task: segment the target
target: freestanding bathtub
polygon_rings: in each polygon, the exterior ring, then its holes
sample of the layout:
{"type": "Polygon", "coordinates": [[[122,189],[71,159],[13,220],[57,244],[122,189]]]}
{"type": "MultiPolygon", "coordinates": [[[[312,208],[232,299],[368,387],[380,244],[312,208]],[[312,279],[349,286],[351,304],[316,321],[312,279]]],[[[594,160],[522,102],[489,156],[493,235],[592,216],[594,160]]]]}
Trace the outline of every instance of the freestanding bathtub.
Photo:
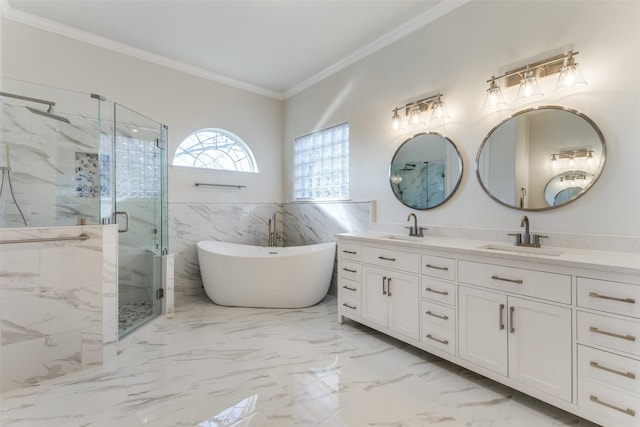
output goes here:
{"type": "Polygon", "coordinates": [[[335,257],[335,242],[293,247],[263,247],[216,241],[199,241],[197,245],[198,258],[204,287],[207,296],[216,304],[228,306],[283,308],[298,308],[312,306],[321,301],[327,293],[330,285],[335,257]]]}

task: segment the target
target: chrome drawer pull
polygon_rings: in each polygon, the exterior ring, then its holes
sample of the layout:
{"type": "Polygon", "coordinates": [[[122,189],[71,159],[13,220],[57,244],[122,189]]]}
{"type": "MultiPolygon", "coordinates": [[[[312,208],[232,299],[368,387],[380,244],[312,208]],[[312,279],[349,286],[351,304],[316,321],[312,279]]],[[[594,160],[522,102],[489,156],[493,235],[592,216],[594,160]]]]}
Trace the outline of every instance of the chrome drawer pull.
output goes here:
{"type": "Polygon", "coordinates": [[[509,313],[510,319],[509,317],[510,325],[510,331],[511,333],[515,333],[514,320],[514,316],[515,308],[516,307],[512,306],[509,308],[510,314],[509,313]]]}
{"type": "Polygon", "coordinates": [[[427,337],[426,338],[433,340],[442,344],[447,345],[449,344],[449,341],[447,340],[443,340],[436,338],[429,334],[425,336],[427,337]]]}
{"type": "Polygon", "coordinates": [[[623,376],[628,378],[635,379],[637,375],[631,372],[625,372],[606,367],[599,364],[597,362],[591,361],[589,366],[599,369],[612,373],[623,376]]]}
{"type": "Polygon", "coordinates": [[[635,417],[636,412],[632,409],[626,408],[626,409],[618,407],[609,403],[601,401],[597,396],[591,395],[590,396],[590,400],[594,402],[609,408],[626,414],[635,417]]]}
{"type": "Polygon", "coordinates": [[[429,268],[436,269],[444,271],[448,271],[448,267],[435,266],[430,264],[426,264],[425,267],[429,268]]]}
{"type": "Polygon", "coordinates": [[[358,253],[356,251],[344,250],[343,249],[343,253],[352,254],[354,255],[358,253]]]}
{"type": "Polygon", "coordinates": [[[387,290],[386,286],[387,278],[385,275],[382,280],[382,293],[383,295],[387,295],[387,290]]]}
{"type": "Polygon", "coordinates": [[[509,282],[514,283],[521,284],[524,282],[520,279],[515,279],[503,278],[496,275],[492,275],[494,276],[491,276],[491,279],[509,282]]]}
{"type": "Polygon", "coordinates": [[[390,276],[387,280],[387,296],[389,296],[390,298],[391,294],[392,296],[390,287],[392,278],[390,276]]]}
{"type": "Polygon", "coordinates": [[[435,317],[445,320],[448,320],[448,316],[444,315],[441,315],[433,313],[430,311],[426,311],[425,314],[435,317]]]}
{"type": "Polygon", "coordinates": [[[343,306],[347,307],[347,308],[355,310],[356,309],[358,308],[355,306],[350,305],[346,303],[343,303],[343,306]]]}
{"type": "Polygon", "coordinates": [[[390,258],[382,256],[378,256],[378,259],[389,261],[394,261],[395,263],[396,259],[397,258],[390,258]]]}
{"type": "Polygon", "coordinates": [[[503,313],[505,306],[504,304],[500,304],[499,307],[499,328],[500,330],[504,330],[505,326],[503,320],[503,313]]]}
{"type": "Polygon", "coordinates": [[[355,270],[344,267],[343,270],[349,272],[353,273],[357,273],[357,270],[355,270]]]}
{"type": "Polygon", "coordinates": [[[623,339],[630,341],[635,341],[637,337],[630,335],[623,335],[605,331],[599,330],[598,328],[594,327],[590,327],[589,330],[591,332],[597,333],[605,335],[623,339]]]}
{"type": "Polygon", "coordinates": [[[357,291],[357,289],[356,288],[352,288],[345,285],[341,286],[345,289],[349,290],[350,291],[357,291]]]}
{"type": "Polygon", "coordinates": [[[620,302],[635,304],[635,302],[636,302],[634,298],[621,298],[602,295],[599,294],[595,292],[589,292],[589,296],[591,297],[609,300],[620,302]]]}
{"type": "Polygon", "coordinates": [[[447,291],[443,291],[435,290],[431,288],[426,288],[425,290],[429,292],[436,293],[441,295],[445,295],[445,296],[449,294],[447,291]]]}

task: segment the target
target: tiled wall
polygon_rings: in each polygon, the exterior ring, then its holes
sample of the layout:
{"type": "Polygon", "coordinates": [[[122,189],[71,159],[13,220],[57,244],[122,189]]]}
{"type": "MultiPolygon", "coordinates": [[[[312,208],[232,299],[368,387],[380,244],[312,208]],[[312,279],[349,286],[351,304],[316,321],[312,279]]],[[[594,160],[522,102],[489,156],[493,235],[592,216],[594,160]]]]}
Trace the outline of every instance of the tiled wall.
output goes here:
{"type": "Polygon", "coordinates": [[[101,364],[117,354],[117,237],[116,226],[90,226],[84,227],[71,227],[12,229],[0,229],[0,240],[18,240],[46,237],[75,236],[85,233],[91,238],[83,241],[74,241],[4,244],[0,245],[0,271],[3,277],[0,283],[1,391],[29,385],[87,367],[101,364]]]}
{"type": "Polygon", "coordinates": [[[305,203],[263,204],[239,203],[230,204],[184,203],[169,203],[170,251],[175,254],[175,277],[176,299],[185,296],[203,294],[196,248],[197,242],[203,240],[217,240],[261,246],[266,246],[268,238],[268,221],[275,211],[277,215],[277,228],[282,237],[282,245],[293,246],[335,241],[335,234],[345,232],[366,230],[369,223],[370,202],[305,203]]]}

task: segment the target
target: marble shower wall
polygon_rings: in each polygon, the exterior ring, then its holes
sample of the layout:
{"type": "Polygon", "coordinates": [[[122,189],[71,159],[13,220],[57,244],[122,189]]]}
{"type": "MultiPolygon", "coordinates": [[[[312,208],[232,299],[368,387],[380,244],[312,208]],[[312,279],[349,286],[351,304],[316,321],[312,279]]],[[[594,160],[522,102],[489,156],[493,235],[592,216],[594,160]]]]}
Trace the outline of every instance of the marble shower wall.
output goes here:
{"type": "Polygon", "coordinates": [[[175,291],[178,305],[181,296],[198,295],[203,293],[196,247],[197,242],[201,240],[217,240],[261,246],[266,246],[268,239],[268,220],[276,211],[278,232],[282,237],[282,245],[291,246],[334,241],[336,233],[367,230],[369,224],[370,202],[305,203],[267,203],[263,204],[241,203],[224,204],[218,203],[191,203],[169,202],[170,251],[175,254],[175,291]]]}
{"type": "MultiPolygon", "coordinates": [[[[98,154],[98,138],[97,121],[78,115],[68,115],[71,124],[34,114],[21,105],[16,105],[7,98],[1,98],[2,126],[0,133],[0,168],[10,166],[14,195],[29,227],[75,225],[81,217],[89,224],[99,224],[98,154]]],[[[6,185],[0,199],[0,227],[24,227],[24,223],[6,185]]]]}
{"type": "Polygon", "coordinates": [[[2,274],[0,285],[0,361],[1,391],[27,386],[85,368],[102,364],[117,354],[117,232],[115,226],[0,229],[0,240],[18,240],[47,237],[76,236],[86,232],[90,238],[84,241],[68,241],[6,244],[0,245],[0,270],[2,274]]]}

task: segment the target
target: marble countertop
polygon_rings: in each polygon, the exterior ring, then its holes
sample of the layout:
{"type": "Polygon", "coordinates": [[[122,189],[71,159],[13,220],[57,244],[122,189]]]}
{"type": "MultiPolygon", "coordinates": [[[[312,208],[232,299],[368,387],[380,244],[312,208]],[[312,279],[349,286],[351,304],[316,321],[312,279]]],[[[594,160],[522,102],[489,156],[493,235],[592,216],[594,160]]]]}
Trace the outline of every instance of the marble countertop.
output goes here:
{"type": "Polygon", "coordinates": [[[587,268],[616,273],[633,274],[640,274],[640,254],[590,250],[547,246],[535,248],[516,246],[508,243],[434,236],[412,237],[398,234],[379,232],[357,232],[340,234],[336,236],[360,240],[364,242],[378,242],[416,248],[435,250],[443,250],[472,255],[480,255],[513,260],[530,261],[534,260],[539,263],[580,268],[587,268]]]}

